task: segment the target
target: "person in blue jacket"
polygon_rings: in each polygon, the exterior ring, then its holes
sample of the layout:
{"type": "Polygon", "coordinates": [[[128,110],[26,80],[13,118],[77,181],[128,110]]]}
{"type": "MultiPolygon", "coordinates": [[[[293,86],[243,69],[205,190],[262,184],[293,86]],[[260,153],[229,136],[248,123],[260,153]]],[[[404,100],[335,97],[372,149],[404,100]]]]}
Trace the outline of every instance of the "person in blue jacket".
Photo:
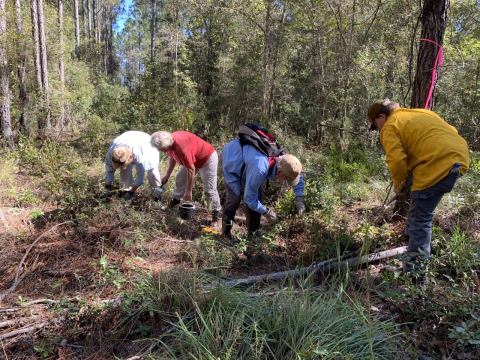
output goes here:
{"type": "Polygon", "coordinates": [[[222,167],[226,189],[226,201],[222,220],[223,236],[230,237],[232,225],[236,211],[240,205],[242,188],[244,185],[244,201],[247,206],[246,219],[247,231],[251,236],[260,226],[261,215],[264,215],[270,225],[275,224],[278,220],[275,211],[266,207],[262,204],[263,196],[263,184],[266,180],[278,178],[285,181],[292,186],[296,196],[295,201],[295,212],[301,216],[305,210],[304,197],[303,192],[305,184],[301,175],[302,164],[295,156],[288,154],[274,158],[268,157],[251,145],[242,146],[239,139],[235,139],[224,146],[222,150],[222,167]]]}

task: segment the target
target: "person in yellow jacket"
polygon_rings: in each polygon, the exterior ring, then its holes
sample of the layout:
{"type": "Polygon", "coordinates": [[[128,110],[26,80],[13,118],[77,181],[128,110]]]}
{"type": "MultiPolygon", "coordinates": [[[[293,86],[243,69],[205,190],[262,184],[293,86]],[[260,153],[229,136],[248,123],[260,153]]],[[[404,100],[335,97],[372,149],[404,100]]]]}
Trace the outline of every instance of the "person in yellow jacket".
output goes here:
{"type": "Polygon", "coordinates": [[[368,109],[368,116],[371,122],[370,130],[380,130],[380,140],[386,152],[386,161],[393,181],[395,193],[400,194],[411,186],[411,201],[406,222],[406,231],[409,237],[409,242],[407,250],[407,260],[404,266],[404,272],[417,274],[422,269],[422,264],[429,258],[431,251],[431,227],[435,210],[444,195],[452,190],[457,180],[467,171],[469,164],[469,153],[467,143],[458,133],[457,129],[449,124],[434,112],[422,109],[412,109],[400,108],[399,103],[391,102],[388,98],[374,102],[368,109]],[[406,184],[409,170],[413,176],[411,184],[406,184]]]}

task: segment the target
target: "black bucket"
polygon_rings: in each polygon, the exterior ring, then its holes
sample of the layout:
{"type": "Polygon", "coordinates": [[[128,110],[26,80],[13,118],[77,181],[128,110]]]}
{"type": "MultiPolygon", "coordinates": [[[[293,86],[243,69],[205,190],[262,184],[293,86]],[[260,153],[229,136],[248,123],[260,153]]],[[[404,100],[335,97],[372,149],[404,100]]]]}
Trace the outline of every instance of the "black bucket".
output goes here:
{"type": "Polygon", "coordinates": [[[194,219],[195,209],[195,205],[191,203],[181,203],[179,207],[179,215],[182,219],[187,220],[192,220],[194,219]]]}

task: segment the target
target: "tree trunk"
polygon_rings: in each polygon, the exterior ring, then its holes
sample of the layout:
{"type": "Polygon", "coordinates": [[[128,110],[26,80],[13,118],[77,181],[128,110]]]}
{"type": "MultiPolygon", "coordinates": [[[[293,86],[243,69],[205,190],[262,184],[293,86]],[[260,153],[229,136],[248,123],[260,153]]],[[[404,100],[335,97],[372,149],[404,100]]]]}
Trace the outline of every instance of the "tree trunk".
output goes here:
{"type": "Polygon", "coordinates": [[[80,60],[80,32],[79,17],[78,4],[78,0],[74,0],[74,10],[75,30],[75,37],[76,41],[75,52],[78,60],[80,60]]]}
{"type": "Polygon", "coordinates": [[[91,11],[90,0],[86,0],[87,12],[88,30],[88,37],[89,41],[91,39],[92,27],[92,20],[91,11]]]}
{"type": "Polygon", "coordinates": [[[87,26],[86,19],[85,4],[85,0],[82,0],[82,18],[83,32],[83,36],[84,42],[87,38],[87,26]]]}
{"type": "Polygon", "coordinates": [[[41,94],[42,91],[42,82],[40,60],[39,40],[38,21],[38,17],[37,4],[36,0],[30,0],[31,17],[32,27],[33,52],[34,66],[35,66],[37,82],[38,89],[41,94]]]}
{"type": "Polygon", "coordinates": [[[19,96],[22,102],[22,105],[19,122],[20,122],[20,131],[25,135],[29,135],[28,117],[27,110],[28,104],[28,100],[26,88],[26,59],[25,42],[22,35],[22,27],[21,4],[20,0],[15,0],[16,16],[16,23],[18,39],[17,40],[17,47],[19,62],[17,66],[17,71],[19,82],[19,96]]]}
{"type": "Polygon", "coordinates": [[[93,28],[95,43],[98,43],[98,29],[97,16],[96,11],[97,13],[96,4],[97,4],[95,0],[92,0],[92,10],[93,24],[93,28]]]}
{"type": "Polygon", "coordinates": [[[64,52],[63,31],[63,0],[58,0],[58,14],[60,45],[59,73],[60,77],[60,82],[61,90],[60,88],[61,97],[59,107],[60,105],[60,115],[57,123],[57,127],[59,131],[64,130],[65,126],[65,109],[64,98],[63,100],[65,86],[64,65],[63,56],[64,52]]]}
{"type": "MultiPolygon", "coordinates": [[[[5,41],[0,42],[0,108],[1,122],[3,135],[9,145],[13,146],[13,136],[11,124],[10,109],[9,78],[8,80],[8,63],[7,54],[5,46],[5,41]]],[[[0,0],[0,39],[6,39],[6,29],[5,4],[5,0],[0,0]]]]}
{"type": "Polygon", "coordinates": [[[39,130],[49,130],[51,127],[50,115],[49,94],[48,72],[47,63],[47,57],[46,44],[44,24],[43,7],[43,0],[37,0],[38,22],[39,37],[40,51],[40,59],[43,90],[43,109],[44,111],[43,116],[39,116],[39,130]]]}
{"type": "Polygon", "coordinates": [[[156,4],[156,0],[151,0],[152,13],[151,24],[151,44],[150,48],[151,58],[151,62],[153,63],[155,59],[155,48],[156,28],[156,11],[157,13],[156,4]]]}
{"type": "Polygon", "coordinates": [[[275,94],[276,87],[277,71],[278,62],[281,44],[285,29],[285,22],[287,3],[286,0],[283,4],[281,21],[280,26],[277,32],[277,40],[275,44],[276,47],[273,61],[271,74],[269,94],[268,109],[268,117],[270,123],[273,119],[273,114],[275,94]]]}
{"type": "Polygon", "coordinates": [[[262,100],[261,111],[262,115],[267,115],[268,110],[267,106],[268,98],[269,90],[268,92],[270,65],[269,61],[271,50],[271,36],[270,32],[271,24],[271,18],[270,14],[271,8],[271,3],[268,1],[265,18],[264,39],[264,43],[262,57],[262,100]]]}
{"type": "Polygon", "coordinates": [[[411,108],[422,108],[433,109],[434,101],[434,95],[437,78],[436,75],[432,82],[432,75],[435,70],[437,56],[443,44],[446,22],[447,12],[449,5],[449,0],[425,0],[421,16],[422,26],[421,37],[417,59],[417,69],[413,89],[411,104],[411,108]],[[432,88],[431,97],[428,105],[426,103],[429,96],[430,88],[432,88]]]}

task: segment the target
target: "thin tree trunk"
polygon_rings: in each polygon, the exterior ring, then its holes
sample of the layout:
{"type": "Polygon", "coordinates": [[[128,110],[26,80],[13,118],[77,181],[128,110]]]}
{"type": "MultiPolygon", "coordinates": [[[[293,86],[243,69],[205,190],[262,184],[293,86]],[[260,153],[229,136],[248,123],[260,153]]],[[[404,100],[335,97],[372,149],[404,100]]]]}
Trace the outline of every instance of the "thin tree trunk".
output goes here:
{"type": "Polygon", "coordinates": [[[102,30],[104,46],[104,72],[106,76],[109,74],[109,50],[108,52],[109,47],[108,43],[109,39],[109,30],[106,21],[103,21],[103,26],[102,30]]]}
{"type": "Polygon", "coordinates": [[[157,13],[156,4],[157,6],[156,0],[151,0],[152,13],[151,24],[151,44],[150,48],[151,56],[151,62],[153,63],[155,59],[155,48],[156,28],[156,11],[157,13]]]}
{"type": "Polygon", "coordinates": [[[80,60],[80,32],[79,17],[78,4],[78,0],[74,0],[74,10],[75,30],[75,37],[76,41],[75,52],[78,60],[80,60]]]}
{"type": "Polygon", "coordinates": [[[8,63],[7,54],[5,46],[6,32],[5,0],[0,0],[0,40],[1,38],[0,47],[0,108],[1,122],[3,135],[9,145],[13,147],[13,134],[11,125],[10,106],[9,81],[8,74],[8,63]]]}
{"type": "Polygon", "coordinates": [[[95,39],[95,43],[98,43],[98,28],[97,15],[97,11],[96,6],[97,8],[97,2],[94,0],[92,0],[93,26],[94,37],[95,39]]]}
{"type": "Polygon", "coordinates": [[[22,105],[19,122],[20,124],[20,131],[25,135],[29,136],[28,115],[27,111],[28,105],[28,100],[26,88],[26,53],[25,42],[22,35],[22,27],[21,4],[20,0],[15,0],[16,14],[16,23],[18,39],[17,42],[17,48],[19,60],[17,67],[17,71],[19,82],[19,96],[22,102],[22,105]]]}
{"type": "Polygon", "coordinates": [[[50,115],[49,92],[48,73],[46,44],[44,24],[43,7],[43,0],[37,0],[38,22],[39,37],[40,51],[40,58],[42,79],[43,91],[44,107],[44,115],[43,113],[44,119],[41,115],[39,118],[39,130],[49,130],[51,127],[50,115]]]}
{"type": "Polygon", "coordinates": [[[92,27],[92,15],[90,3],[90,0],[86,0],[87,7],[87,11],[88,29],[88,37],[89,41],[91,39],[92,27]]]}
{"type": "Polygon", "coordinates": [[[419,52],[417,58],[417,69],[413,89],[411,104],[411,108],[425,108],[431,86],[432,88],[431,98],[427,108],[431,110],[434,105],[434,96],[437,79],[436,75],[432,82],[432,75],[435,68],[436,59],[443,43],[446,24],[447,11],[449,6],[449,0],[425,0],[421,16],[422,22],[422,27],[421,38],[419,48],[419,52]]]}
{"type": "Polygon", "coordinates": [[[84,42],[87,38],[87,26],[86,19],[85,4],[85,0],[82,0],[82,18],[83,32],[83,36],[84,42]]]}
{"type": "Polygon", "coordinates": [[[280,28],[278,32],[278,38],[276,42],[275,56],[273,61],[271,78],[270,81],[269,99],[268,106],[268,117],[269,121],[272,121],[273,115],[274,102],[276,86],[277,68],[281,44],[285,29],[284,25],[285,21],[287,4],[286,0],[283,4],[281,24],[280,23],[280,28]]]}
{"type": "Polygon", "coordinates": [[[264,40],[264,44],[262,56],[262,99],[261,112],[263,115],[267,114],[267,107],[266,105],[268,100],[269,68],[269,61],[271,50],[270,38],[271,38],[270,30],[271,24],[271,19],[270,15],[271,7],[271,3],[268,1],[265,18],[264,40]]]}
{"type": "Polygon", "coordinates": [[[60,106],[60,115],[57,124],[58,130],[60,131],[64,130],[65,126],[65,115],[64,92],[65,86],[64,65],[63,56],[64,52],[63,31],[63,0],[58,0],[58,15],[60,43],[60,54],[59,65],[61,93],[60,106]]]}
{"type": "Polygon", "coordinates": [[[36,0],[30,0],[31,17],[32,27],[33,52],[34,65],[36,73],[37,84],[39,92],[41,93],[43,88],[42,83],[41,70],[40,59],[39,40],[38,21],[38,17],[37,4],[36,0]]]}

